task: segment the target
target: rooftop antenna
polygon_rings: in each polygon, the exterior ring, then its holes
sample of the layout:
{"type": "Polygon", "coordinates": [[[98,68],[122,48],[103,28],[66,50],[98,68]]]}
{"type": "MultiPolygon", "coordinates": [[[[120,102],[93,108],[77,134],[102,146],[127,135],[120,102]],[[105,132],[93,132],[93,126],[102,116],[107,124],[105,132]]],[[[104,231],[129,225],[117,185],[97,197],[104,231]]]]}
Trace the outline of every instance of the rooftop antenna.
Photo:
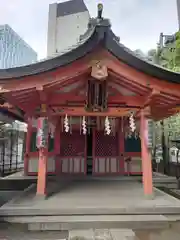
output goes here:
{"type": "Polygon", "coordinates": [[[103,5],[102,3],[99,3],[97,7],[98,9],[98,19],[102,19],[103,5]]]}

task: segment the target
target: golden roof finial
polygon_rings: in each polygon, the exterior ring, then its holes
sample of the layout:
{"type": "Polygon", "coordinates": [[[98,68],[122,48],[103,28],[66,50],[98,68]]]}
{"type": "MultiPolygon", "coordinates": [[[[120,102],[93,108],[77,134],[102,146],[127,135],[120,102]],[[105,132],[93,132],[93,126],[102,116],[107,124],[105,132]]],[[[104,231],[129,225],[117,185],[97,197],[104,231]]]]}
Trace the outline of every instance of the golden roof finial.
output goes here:
{"type": "Polygon", "coordinates": [[[101,19],[102,19],[103,5],[102,3],[99,3],[97,7],[98,7],[98,18],[101,19]]]}

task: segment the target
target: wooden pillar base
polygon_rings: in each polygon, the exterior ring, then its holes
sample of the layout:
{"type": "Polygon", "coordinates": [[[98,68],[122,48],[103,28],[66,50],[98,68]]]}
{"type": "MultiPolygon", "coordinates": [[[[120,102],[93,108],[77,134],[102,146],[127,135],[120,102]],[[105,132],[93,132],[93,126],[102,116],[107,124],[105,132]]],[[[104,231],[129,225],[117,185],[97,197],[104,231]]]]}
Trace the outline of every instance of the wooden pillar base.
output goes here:
{"type": "Polygon", "coordinates": [[[45,198],[47,195],[46,185],[47,171],[47,164],[48,154],[48,150],[45,148],[41,148],[39,151],[39,160],[38,173],[37,186],[37,190],[36,194],[38,197],[45,198]]]}
{"type": "Polygon", "coordinates": [[[145,199],[149,200],[153,200],[155,198],[154,193],[150,194],[146,194],[145,192],[144,197],[145,195],[145,199]]]}
{"type": "Polygon", "coordinates": [[[40,195],[36,193],[35,200],[40,201],[48,199],[47,198],[47,194],[45,195],[40,195]]]}

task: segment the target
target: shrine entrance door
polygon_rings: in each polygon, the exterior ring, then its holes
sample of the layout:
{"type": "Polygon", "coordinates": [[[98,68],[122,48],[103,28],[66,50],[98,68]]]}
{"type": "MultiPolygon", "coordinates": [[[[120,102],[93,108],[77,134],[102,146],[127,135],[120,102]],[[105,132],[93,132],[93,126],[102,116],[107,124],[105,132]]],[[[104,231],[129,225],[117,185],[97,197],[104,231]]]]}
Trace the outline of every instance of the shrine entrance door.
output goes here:
{"type": "Polygon", "coordinates": [[[85,135],[81,134],[79,130],[73,130],[72,134],[64,132],[61,133],[61,138],[60,157],[60,172],[63,174],[86,174],[86,142],[85,135]]]}
{"type": "Polygon", "coordinates": [[[107,135],[105,135],[103,130],[97,131],[99,130],[95,130],[94,132],[93,143],[93,174],[98,175],[106,175],[119,174],[120,170],[119,162],[119,158],[118,141],[119,143],[118,133],[107,135]]]}

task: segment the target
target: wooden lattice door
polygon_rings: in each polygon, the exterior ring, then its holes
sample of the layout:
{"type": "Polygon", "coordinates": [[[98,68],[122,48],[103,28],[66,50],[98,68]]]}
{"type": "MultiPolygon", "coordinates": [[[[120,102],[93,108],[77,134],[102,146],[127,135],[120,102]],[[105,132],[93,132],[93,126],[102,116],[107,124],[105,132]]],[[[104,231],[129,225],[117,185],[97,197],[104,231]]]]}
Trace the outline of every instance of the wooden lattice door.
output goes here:
{"type": "Polygon", "coordinates": [[[112,135],[106,135],[105,136],[104,131],[95,131],[94,141],[94,150],[93,169],[93,173],[96,174],[114,174],[119,173],[119,168],[118,139],[118,134],[112,135]]]}
{"type": "Polygon", "coordinates": [[[60,153],[61,171],[62,173],[71,174],[85,174],[86,172],[86,145],[85,136],[82,134],[77,130],[78,131],[73,131],[72,134],[63,132],[62,134],[61,132],[61,140],[60,153]]]}

